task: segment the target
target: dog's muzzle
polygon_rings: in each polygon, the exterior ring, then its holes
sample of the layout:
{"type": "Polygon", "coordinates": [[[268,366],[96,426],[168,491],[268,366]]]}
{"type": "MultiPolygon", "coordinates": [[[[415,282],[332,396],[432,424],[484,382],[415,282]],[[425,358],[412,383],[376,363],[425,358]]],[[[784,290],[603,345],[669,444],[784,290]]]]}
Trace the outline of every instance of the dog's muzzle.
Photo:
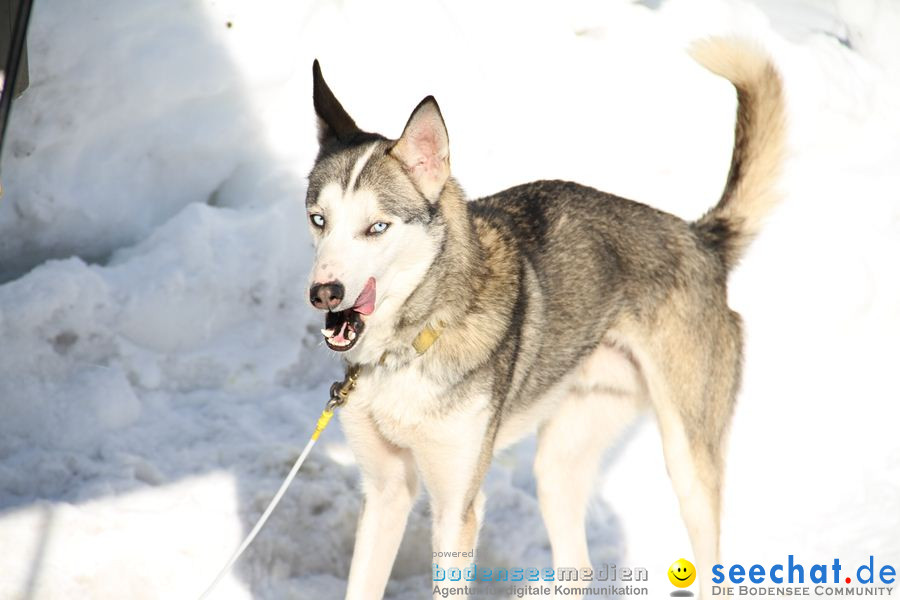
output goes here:
{"type": "Polygon", "coordinates": [[[321,331],[325,339],[326,345],[332,350],[342,352],[349,350],[357,343],[365,328],[364,316],[371,314],[375,307],[375,279],[370,277],[352,307],[339,311],[333,311],[335,307],[339,306],[344,296],[344,286],[338,282],[316,285],[311,288],[310,295],[311,303],[318,308],[326,308],[330,311],[325,316],[325,326],[321,331]]]}

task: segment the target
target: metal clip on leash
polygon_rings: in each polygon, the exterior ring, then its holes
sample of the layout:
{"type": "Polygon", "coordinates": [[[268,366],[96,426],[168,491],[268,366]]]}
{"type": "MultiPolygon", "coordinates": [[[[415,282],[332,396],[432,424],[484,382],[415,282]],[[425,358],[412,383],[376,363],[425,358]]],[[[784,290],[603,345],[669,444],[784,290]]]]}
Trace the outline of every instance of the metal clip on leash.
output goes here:
{"type": "Polygon", "coordinates": [[[200,597],[200,600],[206,600],[252,542],[280,501],[321,434],[327,426],[333,416],[335,409],[343,406],[350,394],[355,388],[359,372],[359,365],[352,365],[348,367],[343,381],[333,383],[330,389],[330,397],[318,420],[316,427],[309,441],[301,454],[296,461],[279,489],[253,528],[213,581],[200,597]]]}
{"type": "Polygon", "coordinates": [[[347,369],[343,382],[334,382],[330,389],[330,398],[323,413],[331,411],[342,406],[346,401],[349,395],[355,388],[359,372],[359,365],[350,365],[347,369]]]}

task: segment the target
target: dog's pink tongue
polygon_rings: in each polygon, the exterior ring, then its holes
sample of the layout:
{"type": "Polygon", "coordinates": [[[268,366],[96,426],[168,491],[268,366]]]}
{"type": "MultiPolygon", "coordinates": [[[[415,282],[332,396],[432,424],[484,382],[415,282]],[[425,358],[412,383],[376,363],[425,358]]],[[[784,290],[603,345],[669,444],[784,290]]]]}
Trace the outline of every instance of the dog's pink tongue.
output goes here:
{"type": "Polygon", "coordinates": [[[375,278],[370,277],[367,282],[364,288],[357,299],[352,309],[357,312],[363,315],[368,315],[374,312],[376,295],[375,288],[376,285],[375,278]]]}

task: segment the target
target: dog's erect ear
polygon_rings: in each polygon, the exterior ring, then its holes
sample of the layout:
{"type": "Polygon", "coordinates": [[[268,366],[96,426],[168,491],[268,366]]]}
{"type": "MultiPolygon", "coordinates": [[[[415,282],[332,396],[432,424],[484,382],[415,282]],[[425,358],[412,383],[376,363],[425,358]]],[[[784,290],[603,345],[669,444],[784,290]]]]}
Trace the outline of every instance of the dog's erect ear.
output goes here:
{"type": "Polygon", "coordinates": [[[360,132],[359,128],[338,101],[324,80],[318,60],[313,61],[313,99],[315,111],[318,118],[319,129],[318,134],[320,145],[336,139],[342,143],[350,143],[360,132]]]}
{"type": "Polygon", "coordinates": [[[447,131],[438,104],[432,96],[427,96],[414,110],[400,138],[391,150],[391,154],[402,163],[420,192],[431,202],[436,202],[450,175],[449,142],[447,131]]]}

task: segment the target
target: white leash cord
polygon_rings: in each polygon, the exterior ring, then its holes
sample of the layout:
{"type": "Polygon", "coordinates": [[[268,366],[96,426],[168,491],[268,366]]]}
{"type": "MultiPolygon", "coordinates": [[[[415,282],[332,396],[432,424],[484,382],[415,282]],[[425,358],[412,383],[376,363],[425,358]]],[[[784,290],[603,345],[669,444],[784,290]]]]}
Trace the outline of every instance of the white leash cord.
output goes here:
{"type": "Polygon", "coordinates": [[[352,365],[347,368],[344,380],[333,384],[330,390],[330,398],[319,418],[315,430],[306,446],[296,461],[279,489],[252,529],[213,581],[198,599],[206,600],[221,581],[228,573],[243,553],[253,541],[281,500],[287,489],[294,479],[322,432],[327,426],[334,414],[334,410],[343,405],[350,393],[355,387],[359,370],[358,366],[352,365]]]}
{"type": "Polygon", "coordinates": [[[310,439],[303,451],[296,461],[279,489],[253,528],[212,582],[199,598],[199,600],[204,600],[209,597],[219,583],[228,573],[243,553],[253,541],[268,519],[280,501],[316,442],[318,436],[310,439]]]}

